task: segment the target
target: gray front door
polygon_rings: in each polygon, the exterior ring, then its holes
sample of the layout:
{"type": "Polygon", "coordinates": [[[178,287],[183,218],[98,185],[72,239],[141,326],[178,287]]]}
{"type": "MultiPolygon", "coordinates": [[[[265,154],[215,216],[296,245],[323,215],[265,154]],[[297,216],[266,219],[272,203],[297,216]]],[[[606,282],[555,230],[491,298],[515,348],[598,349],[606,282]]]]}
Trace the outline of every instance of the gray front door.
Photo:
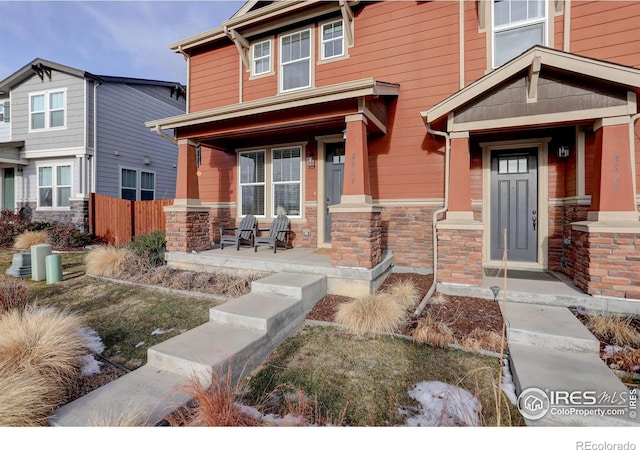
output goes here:
{"type": "Polygon", "coordinates": [[[328,206],[340,203],[343,190],[345,147],[344,142],[325,143],[325,180],[326,202],[325,215],[325,242],[331,242],[331,216],[328,206]]]}
{"type": "Polygon", "coordinates": [[[491,234],[490,251],[492,260],[502,260],[504,250],[504,230],[507,230],[507,261],[532,262],[537,262],[537,230],[538,226],[537,181],[537,149],[523,149],[516,151],[507,151],[493,152],[491,158],[491,234]]]}

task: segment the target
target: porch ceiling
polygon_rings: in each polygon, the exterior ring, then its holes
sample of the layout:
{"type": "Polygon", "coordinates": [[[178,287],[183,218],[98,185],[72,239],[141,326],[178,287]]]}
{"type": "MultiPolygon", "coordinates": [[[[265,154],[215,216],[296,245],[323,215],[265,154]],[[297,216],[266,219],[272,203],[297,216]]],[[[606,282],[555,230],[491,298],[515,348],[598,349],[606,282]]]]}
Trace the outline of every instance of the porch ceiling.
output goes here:
{"type": "Polygon", "coordinates": [[[9,142],[0,142],[0,163],[5,164],[24,165],[28,165],[28,161],[20,157],[20,148],[24,147],[24,141],[11,141],[9,142]]]}
{"type": "Polygon", "coordinates": [[[599,118],[635,114],[637,110],[636,93],[640,87],[640,70],[559,51],[545,47],[535,46],[506,64],[440,102],[421,114],[426,125],[451,131],[472,131],[589,121],[599,118]]]}
{"type": "Polygon", "coordinates": [[[248,134],[272,133],[285,129],[296,129],[314,127],[344,126],[344,117],[349,114],[362,113],[368,118],[370,131],[377,133],[386,133],[386,103],[384,99],[397,97],[400,85],[376,81],[373,77],[350,82],[290,93],[162,119],[145,123],[150,130],[179,130],[180,137],[222,138],[241,137],[248,134]]]}

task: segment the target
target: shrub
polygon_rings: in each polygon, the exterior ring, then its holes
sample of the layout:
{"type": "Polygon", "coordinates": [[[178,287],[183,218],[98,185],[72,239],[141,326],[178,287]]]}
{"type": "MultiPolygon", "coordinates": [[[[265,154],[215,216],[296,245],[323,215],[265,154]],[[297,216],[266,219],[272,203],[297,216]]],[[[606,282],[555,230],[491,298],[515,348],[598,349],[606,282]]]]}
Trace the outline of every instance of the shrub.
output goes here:
{"type": "Polygon", "coordinates": [[[32,245],[44,244],[49,243],[49,236],[47,231],[42,230],[40,231],[26,231],[16,237],[14,244],[14,248],[26,250],[30,249],[32,245]]]}
{"type": "Polygon", "coordinates": [[[14,242],[15,237],[27,230],[28,225],[28,221],[19,214],[7,209],[0,210],[0,245],[10,245],[14,242]]]}
{"type": "Polygon", "coordinates": [[[106,277],[115,277],[120,275],[125,268],[127,261],[131,254],[129,250],[125,248],[121,248],[110,246],[99,246],[88,252],[85,258],[86,266],[86,273],[90,275],[106,277]]]}
{"type": "Polygon", "coordinates": [[[65,400],[68,392],[80,375],[82,357],[87,353],[80,330],[81,322],[77,316],[65,313],[42,310],[27,309],[23,311],[13,310],[0,316],[0,399],[0,426],[25,426],[46,425],[46,421],[65,400]]]}
{"type": "Polygon", "coordinates": [[[129,247],[133,252],[139,256],[146,256],[154,266],[159,266],[164,264],[164,254],[166,250],[166,233],[162,230],[155,230],[150,233],[136,236],[129,245],[129,247]]]}
{"type": "Polygon", "coordinates": [[[25,283],[21,280],[14,277],[0,276],[0,314],[13,309],[24,310],[31,301],[31,296],[27,288],[25,283]]]}
{"type": "Polygon", "coordinates": [[[55,223],[49,228],[48,233],[50,238],[50,242],[53,248],[62,250],[72,248],[84,248],[90,241],[90,236],[86,233],[81,231],[76,228],[75,224],[71,223],[55,223]]]}
{"type": "Polygon", "coordinates": [[[405,308],[399,303],[393,299],[390,295],[382,293],[367,296],[362,298],[358,298],[350,302],[344,303],[339,306],[335,316],[335,320],[346,327],[350,331],[357,334],[374,333],[391,333],[397,331],[402,322],[405,317],[405,308]]]}

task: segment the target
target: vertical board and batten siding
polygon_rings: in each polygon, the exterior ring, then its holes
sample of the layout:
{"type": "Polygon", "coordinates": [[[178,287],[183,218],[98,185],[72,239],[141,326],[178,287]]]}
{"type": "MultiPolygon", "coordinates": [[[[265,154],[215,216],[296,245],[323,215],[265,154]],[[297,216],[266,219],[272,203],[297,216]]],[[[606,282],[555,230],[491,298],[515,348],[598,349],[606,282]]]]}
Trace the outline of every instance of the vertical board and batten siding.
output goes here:
{"type": "MultiPolygon", "coordinates": [[[[169,142],[143,125],[147,121],[184,113],[184,99],[172,106],[131,86],[120,83],[105,83],[97,88],[97,124],[98,130],[96,188],[97,193],[114,197],[120,197],[120,169],[125,168],[155,173],[156,188],[155,199],[173,198],[175,194],[176,170],[173,165],[177,163],[177,146],[169,142]],[[145,165],[142,160],[146,156],[150,158],[151,164],[145,165]]],[[[166,87],[156,87],[169,97],[171,91],[166,87]]]]}
{"type": "Polygon", "coordinates": [[[89,234],[115,245],[123,245],[128,243],[136,236],[149,233],[156,230],[165,230],[165,218],[164,207],[172,204],[174,199],[168,199],[148,201],[132,201],[91,193],[89,209],[89,234]]]}
{"type": "Polygon", "coordinates": [[[24,156],[29,157],[29,152],[45,150],[50,151],[52,156],[57,156],[61,150],[66,151],[83,149],[85,144],[85,86],[83,78],[52,70],[51,75],[51,81],[45,76],[43,81],[35,74],[12,90],[12,140],[26,140],[28,144],[24,156]],[[29,132],[29,94],[52,90],[66,89],[66,120],[64,128],[29,132]]]}

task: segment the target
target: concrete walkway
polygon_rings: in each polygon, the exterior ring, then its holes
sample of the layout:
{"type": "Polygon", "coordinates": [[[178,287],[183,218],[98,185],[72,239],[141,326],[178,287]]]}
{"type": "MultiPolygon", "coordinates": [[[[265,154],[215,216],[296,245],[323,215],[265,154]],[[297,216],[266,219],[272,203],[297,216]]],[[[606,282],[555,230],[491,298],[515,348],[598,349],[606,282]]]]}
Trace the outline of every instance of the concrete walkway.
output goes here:
{"type": "Polygon", "coordinates": [[[280,273],[252,282],[252,292],[211,309],[209,322],[152,347],[148,351],[148,360],[144,366],[58,409],[49,424],[53,426],[87,426],[110,423],[112,418],[127,417],[132,413],[138,414],[148,426],[161,424],[165,417],[185,405],[191,400],[183,389],[194,377],[206,385],[210,384],[212,372],[217,369],[231,369],[233,386],[242,377],[247,375],[255,368],[281,343],[300,326],[313,307],[326,293],[326,278],[318,275],[280,273]]]}
{"type": "Polygon", "coordinates": [[[526,407],[525,402],[547,397],[548,403],[541,406],[549,411],[540,418],[534,418],[546,410],[537,408],[535,404],[525,411],[532,416],[524,421],[530,426],[638,426],[640,422],[627,410],[628,389],[599,357],[599,342],[575,316],[568,308],[528,303],[507,302],[500,305],[508,326],[508,341],[510,364],[518,395],[525,391],[520,404],[526,407]],[[574,393],[571,400],[564,400],[563,393],[574,393]],[[625,413],[622,415],[606,416],[613,411],[625,413]],[[527,390],[536,387],[539,391],[527,390]]]}

